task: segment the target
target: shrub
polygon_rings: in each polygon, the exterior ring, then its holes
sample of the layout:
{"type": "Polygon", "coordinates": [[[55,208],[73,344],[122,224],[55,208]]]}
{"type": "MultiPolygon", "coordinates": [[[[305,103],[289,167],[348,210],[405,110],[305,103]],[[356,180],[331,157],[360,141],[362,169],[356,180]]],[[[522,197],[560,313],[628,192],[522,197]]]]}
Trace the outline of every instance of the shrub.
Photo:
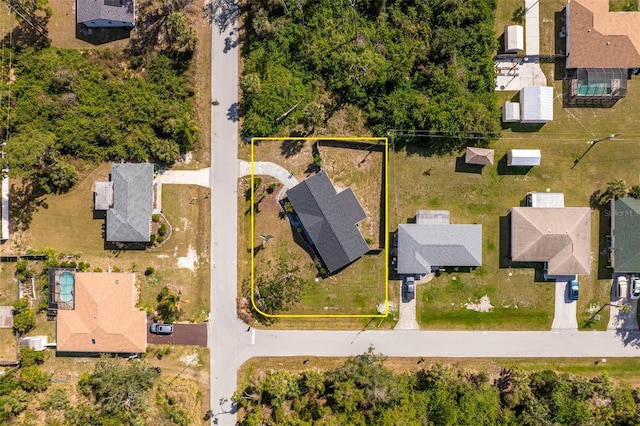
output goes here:
{"type": "Polygon", "coordinates": [[[638,199],[640,199],[640,185],[634,185],[630,188],[629,195],[629,196],[638,199]]]}
{"type": "Polygon", "coordinates": [[[16,315],[22,312],[28,308],[29,306],[28,298],[24,297],[15,301],[14,301],[13,305],[14,315],[16,315]]]}
{"type": "Polygon", "coordinates": [[[20,335],[23,335],[34,329],[36,324],[35,314],[32,309],[27,308],[17,314],[14,314],[14,325],[13,327],[15,332],[20,335]]]}
{"type": "Polygon", "coordinates": [[[20,351],[19,356],[19,360],[21,367],[29,367],[35,365],[41,365],[44,361],[44,351],[36,351],[29,347],[23,347],[20,351]]]}
{"type": "Polygon", "coordinates": [[[167,231],[166,224],[162,223],[163,224],[160,224],[158,231],[158,235],[159,237],[163,237],[165,236],[167,231]]]}
{"type": "Polygon", "coordinates": [[[33,366],[25,367],[20,369],[20,376],[19,383],[22,388],[23,389],[28,392],[35,391],[43,391],[47,389],[51,383],[51,376],[43,371],[36,365],[31,365],[33,366]]]}
{"type": "Polygon", "coordinates": [[[146,268],[145,272],[145,276],[147,276],[152,275],[155,271],[156,270],[152,267],[150,266],[146,268]]]}
{"type": "Polygon", "coordinates": [[[155,234],[151,234],[150,238],[150,242],[152,245],[156,242],[156,238],[157,238],[155,234]]]}
{"type": "Polygon", "coordinates": [[[95,269],[94,267],[94,272],[103,272],[103,270],[101,268],[97,267],[95,269]]]}
{"type": "Polygon", "coordinates": [[[80,272],[85,272],[89,270],[90,266],[89,262],[82,262],[78,263],[77,267],[80,272]]]}
{"type": "Polygon", "coordinates": [[[42,403],[41,408],[45,410],[52,409],[59,410],[66,409],[69,404],[69,400],[66,389],[54,389],[49,398],[42,403]]]}
{"type": "Polygon", "coordinates": [[[23,260],[18,261],[16,264],[16,270],[19,274],[27,269],[27,261],[23,259],[23,260]]]}
{"type": "Polygon", "coordinates": [[[368,245],[372,245],[374,243],[374,239],[370,238],[371,237],[367,237],[366,236],[365,241],[368,245]]]}
{"type": "Polygon", "coordinates": [[[164,238],[163,236],[158,236],[156,240],[156,241],[158,244],[163,242],[164,238]]]}
{"type": "Polygon", "coordinates": [[[152,217],[152,221],[158,223],[160,219],[160,215],[158,214],[153,214],[152,217]]]}

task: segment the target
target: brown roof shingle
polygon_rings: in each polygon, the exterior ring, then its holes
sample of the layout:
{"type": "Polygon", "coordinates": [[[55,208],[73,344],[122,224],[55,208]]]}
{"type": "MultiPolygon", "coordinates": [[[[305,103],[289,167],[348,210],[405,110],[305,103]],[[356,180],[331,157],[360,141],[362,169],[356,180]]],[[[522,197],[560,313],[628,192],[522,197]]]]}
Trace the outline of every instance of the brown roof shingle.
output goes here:
{"type": "Polygon", "coordinates": [[[568,15],[568,53],[567,68],[631,68],[640,67],[640,12],[609,12],[609,2],[605,0],[570,0],[567,7],[568,15]]]}
{"type": "Polygon", "coordinates": [[[75,310],[59,310],[57,314],[57,350],[63,352],[140,353],[146,351],[146,313],[135,308],[134,273],[75,273],[75,285],[73,295],[75,299],[75,310]]]}
{"type": "Polygon", "coordinates": [[[589,208],[570,207],[564,208],[547,208],[513,207],[511,214],[511,256],[514,261],[535,262],[548,262],[548,274],[553,275],[568,275],[589,274],[591,266],[591,248],[590,244],[591,220],[591,213],[589,208]]]}

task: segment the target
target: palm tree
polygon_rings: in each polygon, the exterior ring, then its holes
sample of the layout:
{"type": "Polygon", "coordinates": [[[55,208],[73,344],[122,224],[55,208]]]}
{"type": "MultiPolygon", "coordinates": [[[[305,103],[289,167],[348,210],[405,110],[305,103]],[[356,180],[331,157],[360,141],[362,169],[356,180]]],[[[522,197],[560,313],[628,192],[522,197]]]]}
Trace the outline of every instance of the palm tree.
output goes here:
{"type": "Polygon", "coordinates": [[[317,103],[313,102],[306,105],[303,112],[303,123],[306,129],[310,131],[314,130],[315,128],[323,123],[325,118],[325,110],[324,105],[317,103]]]}

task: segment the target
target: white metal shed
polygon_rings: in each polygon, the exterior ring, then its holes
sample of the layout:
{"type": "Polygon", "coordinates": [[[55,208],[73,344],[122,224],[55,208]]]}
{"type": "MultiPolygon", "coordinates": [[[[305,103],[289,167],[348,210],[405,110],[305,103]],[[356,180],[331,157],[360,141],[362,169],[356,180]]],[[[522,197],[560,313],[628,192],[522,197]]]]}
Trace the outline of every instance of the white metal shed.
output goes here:
{"type": "Polygon", "coordinates": [[[515,102],[506,101],[503,107],[502,116],[502,121],[507,123],[510,122],[520,122],[520,104],[515,102]]]}
{"type": "Polygon", "coordinates": [[[543,124],[553,120],[553,87],[547,86],[529,86],[521,89],[520,94],[520,120],[522,123],[543,124]]]}
{"type": "Polygon", "coordinates": [[[540,150],[530,149],[512,149],[507,155],[507,166],[536,166],[540,165],[541,161],[541,154],[540,150]]]}
{"type": "Polygon", "coordinates": [[[505,53],[515,53],[521,51],[525,49],[524,42],[524,31],[522,25],[508,25],[510,26],[505,26],[504,37],[505,53]]]}

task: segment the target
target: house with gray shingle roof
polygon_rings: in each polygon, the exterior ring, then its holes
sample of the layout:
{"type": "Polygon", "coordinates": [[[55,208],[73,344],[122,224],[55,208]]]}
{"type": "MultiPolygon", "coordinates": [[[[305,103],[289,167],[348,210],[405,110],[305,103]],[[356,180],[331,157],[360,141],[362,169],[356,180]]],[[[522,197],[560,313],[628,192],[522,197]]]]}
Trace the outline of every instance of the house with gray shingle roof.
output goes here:
{"type": "Polygon", "coordinates": [[[113,27],[128,28],[133,28],[135,25],[135,5],[133,0],[77,0],[77,22],[91,28],[113,27]]]}
{"type": "MultiPolygon", "coordinates": [[[[112,242],[150,242],[150,230],[154,198],[153,193],[153,176],[154,168],[152,163],[124,163],[112,165],[111,181],[112,187],[111,200],[100,193],[96,193],[96,209],[106,207],[106,240],[112,242]]],[[[104,182],[97,182],[96,188],[105,188],[104,182]]]]}
{"type": "Polygon", "coordinates": [[[615,273],[636,273],[640,272],[640,200],[630,197],[625,197],[620,199],[611,201],[611,265],[615,273]]]}
{"type": "Polygon", "coordinates": [[[482,265],[482,225],[476,224],[451,224],[449,211],[425,211],[421,210],[416,213],[416,224],[400,224],[398,228],[397,241],[397,270],[398,274],[417,275],[424,275],[443,267],[476,267],[482,265]]]}
{"type": "Polygon", "coordinates": [[[287,197],[300,221],[308,239],[314,246],[329,272],[334,272],[350,264],[369,251],[368,246],[357,227],[357,223],[365,219],[366,215],[350,187],[338,193],[325,172],[321,172],[305,180],[287,191],[287,197]]]}

